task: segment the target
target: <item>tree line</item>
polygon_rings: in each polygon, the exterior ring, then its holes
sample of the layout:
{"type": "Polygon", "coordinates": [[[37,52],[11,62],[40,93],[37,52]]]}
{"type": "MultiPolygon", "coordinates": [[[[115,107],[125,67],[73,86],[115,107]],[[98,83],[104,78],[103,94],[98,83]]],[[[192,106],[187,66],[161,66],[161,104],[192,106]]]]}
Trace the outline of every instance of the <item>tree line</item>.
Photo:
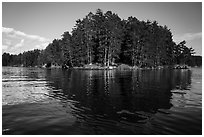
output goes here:
{"type": "Polygon", "coordinates": [[[2,66],[23,66],[28,67],[33,66],[37,66],[39,62],[38,59],[39,56],[41,52],[41,50],[40,50],[37,49],[33,50],[21,53],[17,55],[15,55],[7,53],[3,53],[2,58],[2,66]]]}
{"type": "Polygon", "coordinates": [[[194,49],[187,47],[185,40],[177,44],[173,41],[170,29],[166,26],[159,25],[157,21],[141,21],[136,18],[131,16],[127,20],[123,20],[116,14],[108,10],[105,14],[101,9],[97,9],[96,13],[91,12],[82,19],[78,19],[71,33],[67,31],[64,32],[61,39],[55,39],[43,50],[35,50],[22,53],[24,54],[12,55],[5,53],[3,55],[2,65],[17,65],[32,66],[48,64],[54,64],[62,66],[65,65],[71,67],[78,66],[82,66],[86,64],[99,64],[103,66],[108,66],[123,63],[133,66],[144,67],[153,67],[165,65],[184,64],[192,65],[196,63],[193,61],[192,56],[194,53],[194,49]]]}

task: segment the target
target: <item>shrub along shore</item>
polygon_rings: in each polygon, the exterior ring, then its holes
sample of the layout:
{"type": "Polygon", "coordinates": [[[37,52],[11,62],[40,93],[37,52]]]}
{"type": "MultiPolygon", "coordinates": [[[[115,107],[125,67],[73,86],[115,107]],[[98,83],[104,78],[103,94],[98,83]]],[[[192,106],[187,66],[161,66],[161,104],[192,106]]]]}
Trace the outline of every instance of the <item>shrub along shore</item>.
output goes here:
{"type": "Polygon", "coordinates": [[[129,70],[146,69],[164,69],[168,68],[175,69],[190,69],[190,66],[184,65],[179,65],[165,66],[161,66],[149,67],[145,67],[141,68],[143,67],[134,66],[130,66],[126,64],[116,64],[113,66],[103,66],[99,64],[88,64],[83,66],[77,67],[70,67],[65,65],[63,66],[56,65],[54,64],[49,65],[51,64],[42,66],[40,67],[51,69],[59,68],[66,69],[71,69],[88,70],[111,70],[115,69],[123,71],[125,70],[129,70]]]}

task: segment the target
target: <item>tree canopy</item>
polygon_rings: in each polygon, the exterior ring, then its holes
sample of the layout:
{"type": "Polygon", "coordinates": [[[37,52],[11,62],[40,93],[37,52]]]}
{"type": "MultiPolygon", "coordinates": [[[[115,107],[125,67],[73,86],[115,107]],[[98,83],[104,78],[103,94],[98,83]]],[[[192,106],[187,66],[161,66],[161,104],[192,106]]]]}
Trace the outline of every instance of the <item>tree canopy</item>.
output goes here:
{"type": "Polygon", "coordinates": [[[104,13],[101,9],[97,9],[95,14],[91,12],[86,15],[83,19],[78,19],[71,33],[67,31],[64,32],[61,39],[54,39],[43,51],[37,50],[25,52],[23,54],[15,55],[9,55],[8,53],[3,53],[3,65],[13,65],[22,64],[25,66],[41,65],[49,63],[53,63],[59,65],[66,65],[71,67],[76,66],[81,66],[88,64],[97,63],[106,66],[113,65],[117,63],[122,63],[127,64],[132,66],[147,67],[153,67],[162,65],[185,64],[192,64],[192,55],[195,53],[193,49],[186,46],[186,41],[185,40],[176,45],[172,38],[172,34],[170,30],[167,26],[163,26],[159,25],[157,21],[141,21],[136,18],[131,16],[127,20],[123,20],[116,14],[111,11],[104,13]],[[16,57],[14,62],[14,56],[16,57]]]}

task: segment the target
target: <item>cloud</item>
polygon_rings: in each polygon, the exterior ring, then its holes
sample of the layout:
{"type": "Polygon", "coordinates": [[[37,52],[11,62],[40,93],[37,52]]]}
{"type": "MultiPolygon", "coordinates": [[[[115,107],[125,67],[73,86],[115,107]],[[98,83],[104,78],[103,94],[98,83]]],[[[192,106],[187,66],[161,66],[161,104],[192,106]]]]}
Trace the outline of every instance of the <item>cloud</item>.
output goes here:
{"type": "Polygon", "coordinates": [[[18,42],[14,47],[17,48],[22,47],[24,43],[24,39],[22,39],[19,44],[18,42]]]}
{"type": "Polygon", "coordinates": [[[12,28],[8,28],[2,27],[2,32],[5,33],[9,33],[14,31],[14,29],[12,28]]]}
{"type": "Polygon", "coordinates": [[[28,38],[26,39],[39,40],[41,42],[43,42],[50,41],[50,40],[40,36],[36,35],[30,35],[20,31],[18,31],[12,28],[8,28],[2,27],[2,33],[8,35],[6,36],[15,37],[19,37],[17,38],[21,37],[28,38]]]}
{"type": "Polygon", "coordinates": [[[11,41],[7,39],[3,39],[4,43],[7,45],[11,45],[11,41]]]}
{"type": "Polygon", "coordinates": [[[12,28],[8,28],[2,27],[2,33],[5,34],[10,37],[23,37],[28,36],[26,34],[20,31],[17,31],[12,28]]]}
{"type": "Polygon", "coordinates": [[[35,41],[35,39],[40,41],[41,42],[46,42],[50,40],[36,35],[27,35],[27,38],[32,39],[34,39],[35,41]]]}
{"type": "Polygon", "coordinates": [[[5,50],[9,47],[7,45],[2,45],[2,50],[5,50]]]}
{"type": "Polygon", "coordinates": [[[40,49],[44,49],[48,46],[49,42],[46,42],[39,45],[36,45],[35,48],[40,49]]]}
{"type": "Polygon", "coordinates": [[[2,27],[2,52],[6,52],[14,54],[23,53],[21,52],[35,49],[44,49],[51,41],[48,39],[37,35],[33,35],[27,34],[23,32],[16,30],[12,28],[8,28],[2,27]]]}
{"type": "Polygon", "coordinates": [[[180,42],[184,40],[187,41],[192,41],[193,40],[202,38],[202,32],[197,32],[199,33],[186,33],[181,35],[177,35],[173,36],[174,41],[176,42],[180,42]]]}

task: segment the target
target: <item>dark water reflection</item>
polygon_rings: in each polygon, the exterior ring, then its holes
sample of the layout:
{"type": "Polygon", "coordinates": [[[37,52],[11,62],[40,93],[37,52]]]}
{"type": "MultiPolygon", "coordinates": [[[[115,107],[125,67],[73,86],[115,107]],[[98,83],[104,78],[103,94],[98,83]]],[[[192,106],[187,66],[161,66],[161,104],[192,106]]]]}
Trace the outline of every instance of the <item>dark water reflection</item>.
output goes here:
{"type": "Polygon", "coordinates": [[[36,87],[28,91],[30,99],[19,102],[17,101],[10,105],[6,95],[4,97],[4,93],[10,91],[11,84],[7,83],[12,81],[11,74],[4,74],[8,71],[3,71],[3,104],[3,134],[201,134],[202,126],[202,94],[201,69],[187,70],[149,70],[125,71],[79,70],[62,70],[58,69],[52,70],[30,69],[18,71],[23,74],[13,72],[19,77],[16,81],[26,80],[14,87],[21,91],[26,88],[26,83],[28,88],[36,87]],[[41,97],[35,95],[40,93],[41,97]],[[28,82],[32,80],[32,85],[28,82]],[[25,124],[31,126],[27,128],[25,124]],[[21,89],[18,87],[24,87],[21,89]],[[19,121],[21,124],[17,124],[19,121]]]}

